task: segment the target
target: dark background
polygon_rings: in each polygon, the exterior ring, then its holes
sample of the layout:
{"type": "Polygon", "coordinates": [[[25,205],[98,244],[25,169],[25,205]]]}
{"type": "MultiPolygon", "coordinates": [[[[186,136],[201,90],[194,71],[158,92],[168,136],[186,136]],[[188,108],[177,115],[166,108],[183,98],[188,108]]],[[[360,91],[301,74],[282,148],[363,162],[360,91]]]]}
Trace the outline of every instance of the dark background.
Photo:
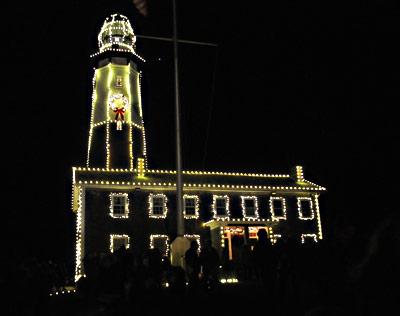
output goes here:
{"type": "MultiPolygon", "coordinates": [[[[230,1],[181,1],[179,5],[179,38],[217,43],[219,48],[184,45],[179,46],[183,136],[183,163],[185,169],[277,173],[287,173],[296,163],[304,166],[306,179],[328,188],[321,198],[322,225],[327,238],[336,238],[341,231],[353,231],[361,246],[372,230],[388,213],[396,211],[395,186],[397,163],[395,148],[399,82],[398,42],[400,26],[399,11],[393,2],[375,3],[307,1],[234,2],[230,1]]],[[[15,262],[30,256],[60,260],[74,260],[75,225],[74,216],[70,209],[72,166],[85,166],[90,109],[92,70],[89,55],[97,50],[97,34],[106,16],[117,11],[128,16],[137,34],[171,37],[172,27],[170,1],[148,1],[148,16],[141,16],[131,1],[74,1],[18,4],[4,14],[6,36],[2,44],[3,58],[2,72],[3,86],[3,190],[3,245],[4,261],[15,262]]],[[[146,59],[142,92],[149,162],[151,168],[174,169],[174,121],[172,44],[137,38],[137,52],[146,59]]]]}

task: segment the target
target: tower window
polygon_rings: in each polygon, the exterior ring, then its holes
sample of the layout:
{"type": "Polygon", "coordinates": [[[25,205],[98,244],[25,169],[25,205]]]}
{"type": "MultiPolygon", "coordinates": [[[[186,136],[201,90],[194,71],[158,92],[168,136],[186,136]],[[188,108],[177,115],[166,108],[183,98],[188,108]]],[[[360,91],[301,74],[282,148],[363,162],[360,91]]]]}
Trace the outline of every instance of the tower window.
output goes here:
{"type": "Polygon", "coordinates": [[[213,208],[214,218],[229,218],[229,197],[225,195],[226,196],[221,196],[213,195],[213,208]]]}
{"type": "Polygon", "coordinates": [[[113,234],[111,235],[110,236],[110,251],[113,252],[118,251],[121,247],[125,247],[123,248],[128,249],[130,246],[129,241],[130,243],[130,239],[128,235],[117,235],[113,234]]]}
{"type": "Polygon", "coordinates": [[[123,83],[122,76],[117,76],[116,79],[116,87],[122,87],[123,85],[123,83]]]}
{"type": "Polygon", "coordinates": [[[270,199],[270,209],[271,215],[273,220],[277,220],[281,219],[286,220],[286,202],[284,198],[282,197],[271,196],[270,199]]]}
{"type": "Polygon", "coordinates": [[[167,214],[167,197],[163,194],[150,194],[149,197],[149,216],[153,218],[165,218],[167,214]]]}
{"type": "Polygon", "coordinates": [[[301,220],[310,220],[314,219],[314,216],[312,198],[310,197],[298,197],[297,200],[297,205],[298,209],[299,217],[301,220]]]}
{"type": "Polygon", "coordinates": [[[110,193],[110,216],[114,218],[128,218],[129,212],[129,203],[128,194],[126,193],[110,193]]]}
{"type": "Polygon", "coordinates": [[[186,219],[197,218],[198,218],[199,214],[198,215],[199,209],[199,199],[197,195],[186,195],[186,194],[183,196],[184,200],[184,216],[186,219]]]}
{"type": "Polygon", "coordinates": [[[241,197],[242,203],[242,208],[243,216],[246,218],[258,218],[258,208],[257,197],[253,196],[243,196],[241,197]]]}

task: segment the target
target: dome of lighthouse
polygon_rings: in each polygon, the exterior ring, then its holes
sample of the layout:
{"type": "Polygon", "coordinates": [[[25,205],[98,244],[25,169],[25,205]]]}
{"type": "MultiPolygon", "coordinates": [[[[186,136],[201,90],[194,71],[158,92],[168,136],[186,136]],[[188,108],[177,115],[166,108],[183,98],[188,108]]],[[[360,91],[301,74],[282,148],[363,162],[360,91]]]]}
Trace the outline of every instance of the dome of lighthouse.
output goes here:
{"type": "Polygon", "coordinates": [[[100,31],[98,38],[99,51],[100,53],[111,50],[124,52],[128,52],[135,53],[135,47],[136,37],[132,27],[127,17],[120,14],[113,14],[106,18],[100,31]]]}

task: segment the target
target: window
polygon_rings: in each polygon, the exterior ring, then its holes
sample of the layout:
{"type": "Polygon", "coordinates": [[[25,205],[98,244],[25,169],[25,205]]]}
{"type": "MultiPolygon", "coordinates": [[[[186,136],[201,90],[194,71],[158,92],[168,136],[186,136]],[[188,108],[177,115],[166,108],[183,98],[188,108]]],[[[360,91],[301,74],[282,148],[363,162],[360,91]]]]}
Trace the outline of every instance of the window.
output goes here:
{"type": "Polygon", "coordinates": [[[301,234],[301,243],[304,244],[314,243],[318,242],[317,237],[317,235],[315,234],[301,234]]]}
{"type": "Polygon", "coordinates": [[[168,255],[169,247],[169,237],[166,235],[150,235],[150,248],[155,248],[159,250],[162,256],[166,256],[168,255]]]}
{"type": "Polygon", "coordinates": [[[186,194],[183,196],[184,200],[184,216],[186,219],[197,218],[198,218],[199,214],[198,215],[199,209],[199,200],[198,196],[194,195],[186,195],[186,194]]]}
{"type": "Polygon", "coordinates": [[[163,194],[150,194],[149,197],[149,216],[153,218],[165,218],[167,214],[167,204],[166,206],[167,201],[167,197],[163,194]]]}
{"type": "Polygon", "coordinates": [[[123,83],[122,76],[117,76],[116,79],[116,87],[122,87],[123,85],[123,83]]]}
{"type": "Polygon", "coordinates": [[[214,218],[219,218],[228,219],[229,217],[229,197],[225,195],[226,196],[221,196],[213,195],[213,203],[212,207],[213,207],[214,218]]]}
{"type": "Polygon", "coordinates": [[[114,218],[128,218],[129,212],[129,203],[128,194],[126,193],[110,193],[110,216],[114,218]]]}
{"type": "Polygon", "coordinates": [[[286,220],[286,202],[284,198],[282,197],[271,196],[270,199],[270,209],[271,215],[273,220],[277,220],[282,219],[286,220]]]}
{"type": "Polygon", "coordinates": [[[243,216],[246,218],[254,218],[254,219],[258,218],[258,208],[257,197],[253,196],[243,196],[241,197],[242,201],[242,208],[243,216]]]}
{"type": "Polygon", "coordinates": [[[113,254],[113,252],[118,250],[122,247],[125,247],[125,249],[128,249],[130,245],[129,242],[130,239],[128,235],[117,235],[113,234],[111,235],[110,236],[110,250],[113,254]]]}
{"type": "Polygon", "coordinates": [[[312,198],[308,197],[298,197],[297,200],[297,202],[299,217],[302,220],[312,220],[314,217],[313,207],[312,198]]]}
{"type": "Polygon", "coordinates": [[[202,251],[201,250],[201,248],[200,235],[194,234],[185,234],[184,237],[188,239],[190,242],[195,240],[198,244],[199,248],[198,246],[198,252],[202,251]]]}

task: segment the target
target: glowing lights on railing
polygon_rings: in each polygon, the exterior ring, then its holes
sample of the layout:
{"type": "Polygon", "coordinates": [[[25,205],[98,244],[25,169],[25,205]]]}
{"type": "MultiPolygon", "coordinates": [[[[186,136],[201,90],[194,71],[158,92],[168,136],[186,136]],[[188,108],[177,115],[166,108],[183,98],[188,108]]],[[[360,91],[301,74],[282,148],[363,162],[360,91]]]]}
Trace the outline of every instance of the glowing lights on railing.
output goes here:
{"type": "Polygon", "coordinates": [[[285,198],[276,196],[271,196],[269,200],[270,210],[272,220],[286,220],[286,202],[285,198]],[[281,201],[282,214],[280,215],[275,214],[274,200],[275,202],[276,200],[279,201],[281,201]]]}
{"type": "Polygon", "coordinates": [[[146,62],[146,60],[135,52],[133,51],[128,50],[124,49],[108,48],[107,48],[103,50],[103,51],[95,53],[90,55],[91,58],[95,57],[105,52],[121,52],[130,53],[132,54],[139,59],[144,62],[146,62]]]}
{"type": "Polygon", "coordinates": [[[228,220],[230,216],[229,207],[229,197],[226,195],[213,195],[213,201],[212,206],[213,218],[215,219],[228,220]],[[224,211],[222,215],[220,211],[221,207],[224,211]],[[217,205],[218,203],[222,203],[219,201],[223,201],[223,204],[217,205]]]}
{"type": "Polygon", "coordinates": [[[126,193],[111,193],[109,194],[110,202],[110,216],[114,218],[128,218],[129,216],[129,201],[128,194],[126,193]],[[115,210],[122,206],[124,208],[124,212],[122,213],[115,212],[115,210]],[[120,202],[118,203],[115,202],[120,202]]]}
{"type": "Polygon", "coordinates": [[[149,217],[152,218],[158,218],[156,219],[166,218],[168,212],[167,203],[167,198],[165,194],[156,194],[150,193],[148,197],[148,207],[149,217]],[[159,204],[155,205],[154,200],[156,199],[157,203],[159,202],[158,199],[161,199],[161,205],[159,204]],[[156,207],[156,213],[154,212],[156,207]],[[160,209],[161,207],[161,211],[160,213],[160,209]]]}
{"type": "Polygon", "coordinates": [[[314,218],[314,211],[312,199],[311,197],[297,197],[297,207],[300,221],[301,220],[313,220],[314,218]],[[307,218],[307,216],[304,216],[302,208],[302,201],[308,201],[310,210],[310,214],[307,218]]]}
{"type": "Polygon", "coordinates": [[[184,210],[183,208],[184,218],[187,219],[198,219],[199,217],[199,197],[196,195],[191,195],[185,194],[183,195],[184,203],[184,210]],[[187,214],[186,207],[194,208],[194,214],[187,214]],[[187,205],[186,203],[190,201],[188,200],[194,200],[194,201],[193,205],[187,205]]]}
{"type": "Polygon", "coordinates": [[[241,204],[243,217],[247,219],[254,220],[259,218],[258,207],[258,200],[256,196],[241,196],[241,204]],[[253,201],[253,207],[250,207],[246,206],[246,201],[248,200],[253,201]],[[251,209],[252,209],[252,214],[248,214],[251,209]]]}
{"type": "Polygon", "coordinates": [[[100,52],[101,52],[116,45],[122,47],[126,48],[129,52],[134,52],[135,48],[136,37],[133,29],[130,23],[128,18],[122,15],[118,14],[113,14],[105,20],[98,35],[98,43],[100,52]]]}

